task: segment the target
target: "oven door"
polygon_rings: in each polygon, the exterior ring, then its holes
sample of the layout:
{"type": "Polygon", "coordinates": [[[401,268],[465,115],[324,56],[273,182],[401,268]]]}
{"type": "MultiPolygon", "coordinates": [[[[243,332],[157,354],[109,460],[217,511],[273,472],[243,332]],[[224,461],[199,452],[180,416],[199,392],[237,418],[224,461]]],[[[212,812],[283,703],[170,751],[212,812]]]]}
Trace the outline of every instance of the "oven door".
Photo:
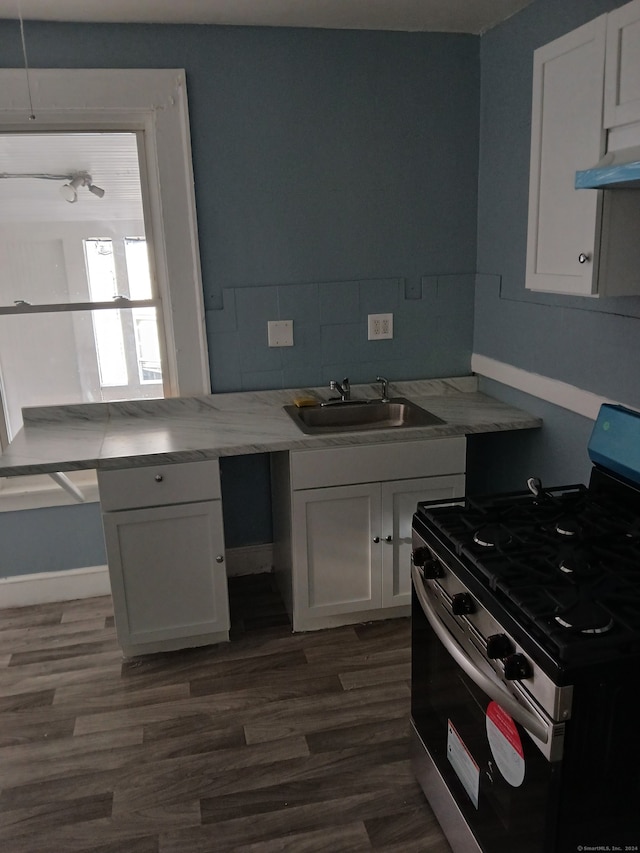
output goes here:
{"type": "Polygon", "coordinates": [[[423,581],[414,566],[414,584],[412,594],[412,762],[415,773],[454,851],[493,853],[540,853],[554,850],[553,831],[557,814],[561,762],[551,762],[544,755],[523,726],[500,704],[470,678],[433,630],[415,587],[423,581]]]}

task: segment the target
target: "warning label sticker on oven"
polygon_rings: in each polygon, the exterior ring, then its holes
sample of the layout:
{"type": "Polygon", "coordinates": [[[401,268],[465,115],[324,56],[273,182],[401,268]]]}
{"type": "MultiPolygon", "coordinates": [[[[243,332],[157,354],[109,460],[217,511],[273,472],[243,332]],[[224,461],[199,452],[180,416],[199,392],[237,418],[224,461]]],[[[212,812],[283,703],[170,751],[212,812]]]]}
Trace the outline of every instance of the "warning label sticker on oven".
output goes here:
{"type": "Polygon", "coordinates": [[[507,782],[514,787],[518,787],[522,784],[525,774],[525,766],[524,753],[521,740],[515,723],[511,716],[495,701],[491,701],[486,711],[486,728],[489,745],[499,771],[507,782]]]}
{"type": "Polygon", "coordinates": [[[447,753],[448,759],[461,782],[471,799],[476,809],[478,808],[479,796],[479,784],[480,770],[450,720],[448,720],[447,743],[447,753]]]}

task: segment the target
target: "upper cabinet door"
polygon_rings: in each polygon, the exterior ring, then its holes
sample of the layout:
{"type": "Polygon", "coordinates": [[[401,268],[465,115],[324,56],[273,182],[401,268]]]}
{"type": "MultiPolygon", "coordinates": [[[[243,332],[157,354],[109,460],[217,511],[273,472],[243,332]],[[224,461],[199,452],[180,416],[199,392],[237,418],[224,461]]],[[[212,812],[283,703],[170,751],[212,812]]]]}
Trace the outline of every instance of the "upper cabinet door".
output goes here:
{"type": "Polygon", "coordinates": [[[526,277],[526,287],[533,290],[570,294],[590,295],[596,292],[602,196],[599,191],[574,190],[575,170],[590,167],[600,159],[605,149],[605,133],[602,126],[602,119],[607,15],[602,16],[535,51],[533,73],[532,128],[526,277]]]}
{"type": "Polygon", "coordinates": [[[640,121],[640,0],[634,0],[607,15],[604,122],[605,128],[610,129],[631,123],[640,121]]]}

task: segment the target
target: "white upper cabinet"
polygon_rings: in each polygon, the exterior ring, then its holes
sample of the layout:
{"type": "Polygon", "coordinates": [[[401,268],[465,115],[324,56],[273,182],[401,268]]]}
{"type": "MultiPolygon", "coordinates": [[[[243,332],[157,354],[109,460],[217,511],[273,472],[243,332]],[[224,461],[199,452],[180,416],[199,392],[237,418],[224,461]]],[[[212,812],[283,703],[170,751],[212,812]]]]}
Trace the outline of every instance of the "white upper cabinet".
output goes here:
{"type": "Polygon", "coordinates": [[[595,190],[574,190],[575,170],[592,167],[605,151],[605,134],[602,128],[602,115],[606,30],[605,15],[534,51],[531,149],[526,277],[526,287],[533,290],[570,294],[590,295],[596,292],[599,237],[602,209],[602,194],[595,190]]]}
{"type": "Polygon", "coordinates": [[[534,51],[532,107],[532,126],[526,276],[526,289],[569,295],[596,296],[640,295],[640,191],[633,189],[575,189],[576,171],[593,168],[608,149],[639,143],[640,122],[640,0],[636,0],[611,14],[603,16],[534,51]]]}
{"type": "Polygon", "coordinates": [[[640,0],[635,0],[611,12],[607,17],[605,83],[604,104],[604,127],[608,129],[616,128],[635,122],[640,122],[640,0]]]}

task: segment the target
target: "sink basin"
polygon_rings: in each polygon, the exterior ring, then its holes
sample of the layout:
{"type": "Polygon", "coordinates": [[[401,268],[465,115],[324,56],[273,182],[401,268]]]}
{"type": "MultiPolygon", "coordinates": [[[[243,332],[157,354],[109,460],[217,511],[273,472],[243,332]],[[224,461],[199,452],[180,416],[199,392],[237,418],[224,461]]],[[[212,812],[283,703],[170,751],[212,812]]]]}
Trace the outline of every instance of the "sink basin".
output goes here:
{"type": "Polygon", "coordinates": [[[380,400],[340,402],[311,406],[298,407],[294,405],[284,405],[284,410],[291,417],[302,432],[306,434],[419,427],[442,424],[443,420],[405,398],[399,397],[384,401],[380,400]]]}

